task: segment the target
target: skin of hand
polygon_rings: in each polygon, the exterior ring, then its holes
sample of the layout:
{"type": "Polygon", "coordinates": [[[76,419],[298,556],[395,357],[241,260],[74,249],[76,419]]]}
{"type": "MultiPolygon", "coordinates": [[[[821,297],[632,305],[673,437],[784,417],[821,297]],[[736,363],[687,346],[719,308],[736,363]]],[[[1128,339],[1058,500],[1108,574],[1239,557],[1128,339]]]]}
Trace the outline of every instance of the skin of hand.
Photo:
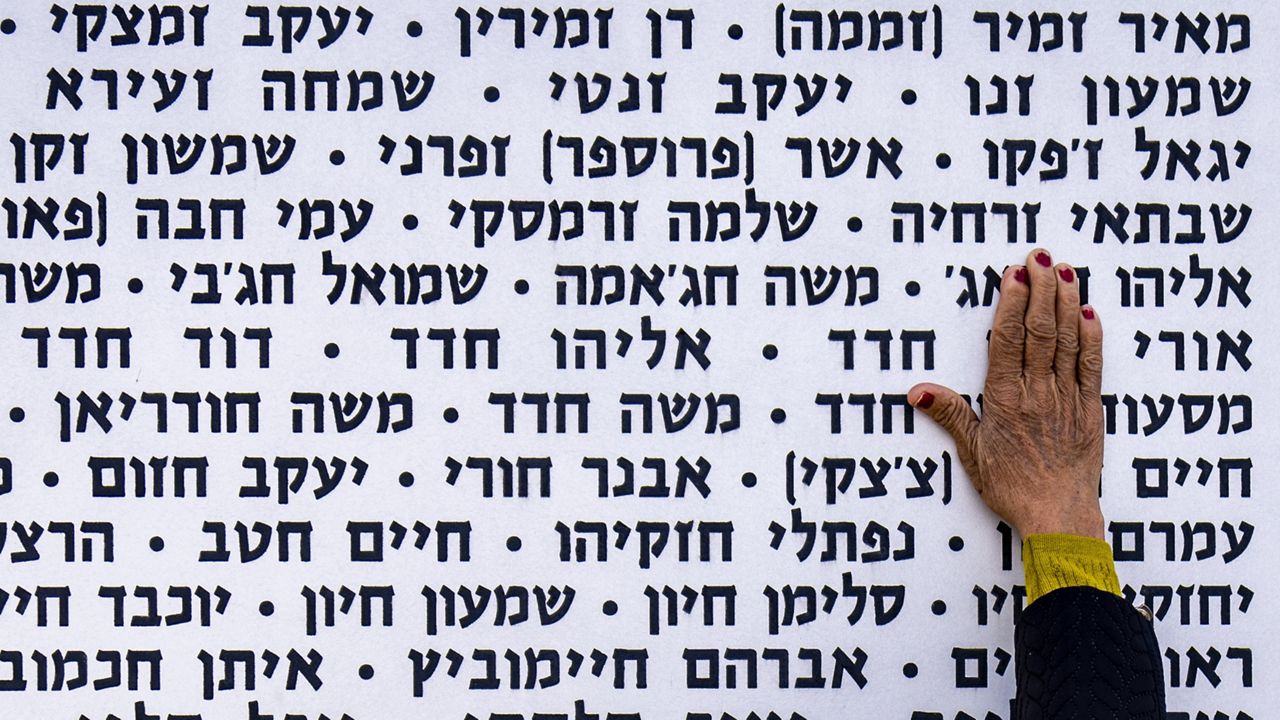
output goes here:
{"type": "Polygon", "coordinates": [[[1055,265],[1049,253],[1040,248],[1029,253],[1025,266],[1012,266],[1003,273],[989,344],[989,363],[980,418],[957,392],[934,383],[918,383],[908,391],[908,402],[945,428],[956,444],[958,457],[983,501],[1024,537],[1040,533],[1062,533],[1106,539],[1098,491],[1102,463],[1104,434],[1101,394],[1103,328],[1094,308],[1080,305],[1078,278],[1069,263],[1055,265]]]}

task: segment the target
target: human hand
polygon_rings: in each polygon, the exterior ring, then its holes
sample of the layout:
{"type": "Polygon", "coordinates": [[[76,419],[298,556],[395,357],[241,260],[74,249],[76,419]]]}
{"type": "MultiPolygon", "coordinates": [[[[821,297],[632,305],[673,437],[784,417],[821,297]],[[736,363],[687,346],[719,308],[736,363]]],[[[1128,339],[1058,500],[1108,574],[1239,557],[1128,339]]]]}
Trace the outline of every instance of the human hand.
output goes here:
{"type": "Polygon", "coordinates": [[[1070,264],[1053,265],[1047,250],[1031,251],[1025,265],[1005,269],[989,342],[989,364],[980,419],[954,390],[932,383],[918,383],[908,391],[908,401],[943,427],[956,442],[958,457],[979,494],[990,508],[1019,531],[1023,538],[1036,533],[1064,533],[1105,539],[1098,490],[1102,462],[1104,433],[1101,397],[1102,331],[1100,320],[1091,306],[1080,306],[1078,281],[1070,264]]]}

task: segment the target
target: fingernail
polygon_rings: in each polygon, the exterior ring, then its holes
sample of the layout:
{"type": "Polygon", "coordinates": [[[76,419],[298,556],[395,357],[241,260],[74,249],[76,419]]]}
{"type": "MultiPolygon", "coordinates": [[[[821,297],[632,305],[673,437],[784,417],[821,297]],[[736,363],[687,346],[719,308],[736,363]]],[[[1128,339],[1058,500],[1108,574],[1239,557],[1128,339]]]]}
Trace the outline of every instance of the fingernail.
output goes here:
{"type": "Polygon", "coordinates": [[[1020,282],[1024,284],[1028,284],[1028,278],[1026,269],[1020,266],[1015,272],[1015,279],[1020,282]]]}
{"type": "Polygon", "coordinates": [[[1042,252],[1035,255],[1035,258],[1038,264],[1042,266],[1047,267],[1051,265],[1052,261],[1050,255],[1046,252],[1042,252]]]}
{"type": "Polygon", "coordinates": [[[1059,274],[1062,280],[1066,282],[1072,282],[1074,278],[1073,270],[1069,267],[1065,267],[1059,270],[1059,274]]]}
{"type": "Polygon", "coordinates": [[[1094,319],[1095,315],[1094,310],[1088,307],[1084,307],[1081,311],[1084,318],[1090,320],[1094,319]]]}
{"type": "Polygon", "coordinates": [[[934,400],[934,396],[931,393],[927,392],[922,392],[914,406],[920,409],[928,409],[932,404],[934,400]]]}

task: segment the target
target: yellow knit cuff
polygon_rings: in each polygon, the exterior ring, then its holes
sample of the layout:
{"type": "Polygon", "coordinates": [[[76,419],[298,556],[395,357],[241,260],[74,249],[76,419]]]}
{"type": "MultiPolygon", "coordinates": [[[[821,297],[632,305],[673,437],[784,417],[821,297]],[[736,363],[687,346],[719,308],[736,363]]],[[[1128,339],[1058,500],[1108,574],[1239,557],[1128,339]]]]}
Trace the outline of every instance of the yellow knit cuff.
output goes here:
{"type": "Polygon", "coordinates": [[[1067,534],[1032,534],[1023,540],[1022,553],[1028,605],[1040,597],[1062,587],[1089,586],[1118,595],[1122,595],[1110,545],[1103,539],[1067,534]]]}

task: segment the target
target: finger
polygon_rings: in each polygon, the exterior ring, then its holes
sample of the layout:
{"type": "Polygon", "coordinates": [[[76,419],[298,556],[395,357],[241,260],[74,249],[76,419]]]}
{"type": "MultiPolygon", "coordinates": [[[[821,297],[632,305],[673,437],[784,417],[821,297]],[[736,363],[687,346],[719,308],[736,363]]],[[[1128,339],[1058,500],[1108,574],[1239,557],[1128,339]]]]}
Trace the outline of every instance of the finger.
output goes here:
{"type": "Polygon", "coordinates": [[[1024,375],[1029,379],[1043,379],[1051,376],[1056,346],[1057,317],[1055,312],[1058,278],[1052,267],[1052,259],[1046,250],[1034,250],[1028,257],[1027,266],[1030,283],[1030,293],[1024,322],[1026,330],[1024,357],[1024,375]]]}
{"type": "Polygon", "coordinates": [[[994,388],[1021,383],[1025,334],[1024,318],[1029,292],[1026,267],[1018,266],[1007,268],[1002,278],[999,298],[996,308],[989,343],[988,377],[986,394],[991,395],[994,388]]]}
{"type": "Polygon", "coordinates": [[[1076,369],[1079,350],[1079,328],[1081,319],[1079,287],[1074,269],[1069,264],[1060,264],[1055,269],[1058,278],[1056,315],[1057,319],[1056,334],[1057,340],[1053,364],[1059,390],[1065,398],[1078,391],[1076,369]]]}
{"type": "Polygon", "coordinates": [[[931,383],[921,383],[912,387],[907,394],[908,402],[917,410],[922,411],[946,430],[955,442],[959,453],[966,459],[972,456],[971,452],[979,420],[976,414],[966,401],[956,392],[944,386],[931,383]]]}
{"type": "Polygon", "coordinates": [[[1077,376],[1081,394],[1084,400],[1091,402],[1101,402],[1101,383],[1103,358],[1102,351],[1103,333],[1100,318],[1092,306],[1082,306],[1079,327],[1079,348],[1077,376]]]}

